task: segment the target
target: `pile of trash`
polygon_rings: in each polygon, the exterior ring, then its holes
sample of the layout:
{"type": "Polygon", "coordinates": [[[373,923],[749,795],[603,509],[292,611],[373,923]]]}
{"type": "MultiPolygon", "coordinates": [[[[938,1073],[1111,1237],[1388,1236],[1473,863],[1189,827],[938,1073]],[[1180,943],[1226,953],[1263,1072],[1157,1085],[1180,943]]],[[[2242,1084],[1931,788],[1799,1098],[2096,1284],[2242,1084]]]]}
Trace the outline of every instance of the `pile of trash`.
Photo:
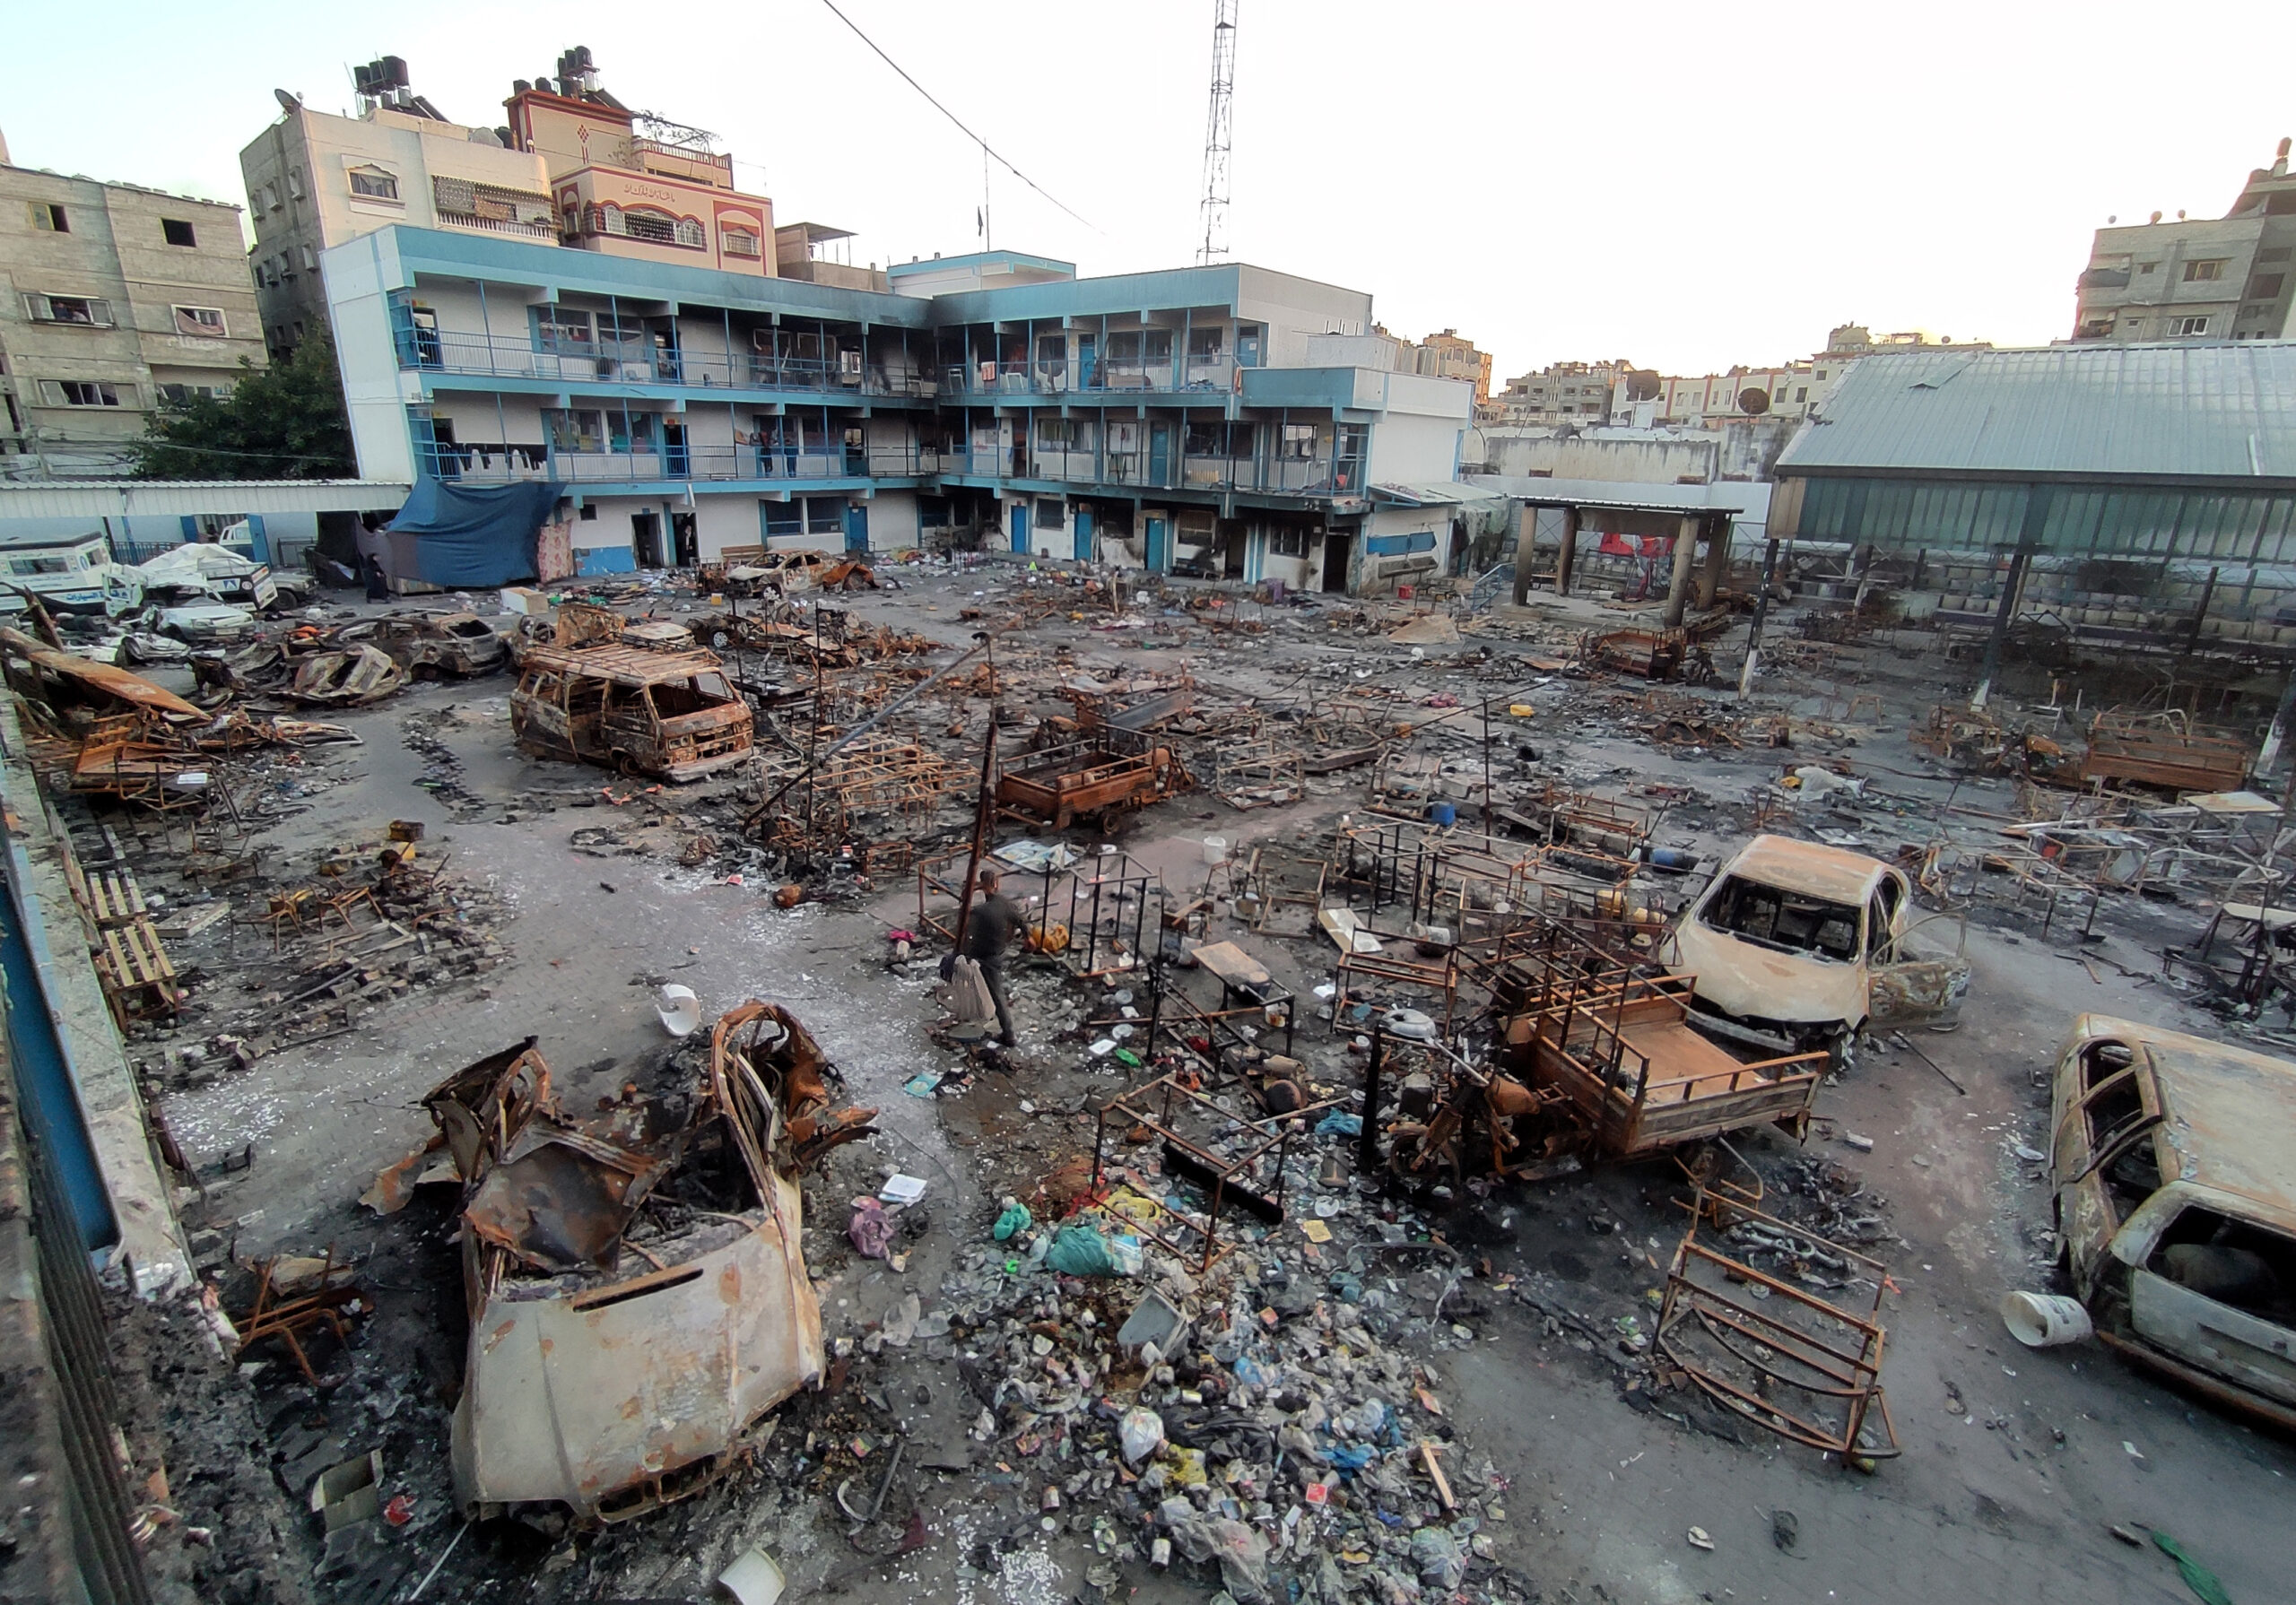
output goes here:
{"type": "Polygon", "coordinates": [[[1495,1563],[1492,1527],[1506,1521],[1507,1479],[1459,1442],[1444,1411],[1434,1366],[1411,1355],[1474,1340],[1443,1316],[1444,1300],[1474,1274],[1404,1210],[1316,1188],[1304,1176],[1295,1195],[1308,1202],[1283,1226],[1223,1226],[1227,1250],[1208,1267],[1192,1271],[1133,1225],[1145,1203],[1200,1210],[1180,1184],[1130,1169],[1115,1186],[1083,1193],[1065,1219],[1039,1220],[1017,1199],[1006,1198],[987,1245],[973,1250],[944,1282],[943,1311],[978,1410],[970,1435],[1039,1489],[1046,1512],[1088,1500],[1098,1506],[1088,1529],[1103,1563],[1137,1555],[1159,1569],[1177,1564],[1204,1566],[1239,1605],[1278,1601],[1419,1600],[1424,1592],[1473,1602],[1528,1598],[1529,1585],[1495,1563]],[[1402,1272],[1431,1259],[1444,1264],[1437,1296],[1422,1302],[1402,1272]]]}

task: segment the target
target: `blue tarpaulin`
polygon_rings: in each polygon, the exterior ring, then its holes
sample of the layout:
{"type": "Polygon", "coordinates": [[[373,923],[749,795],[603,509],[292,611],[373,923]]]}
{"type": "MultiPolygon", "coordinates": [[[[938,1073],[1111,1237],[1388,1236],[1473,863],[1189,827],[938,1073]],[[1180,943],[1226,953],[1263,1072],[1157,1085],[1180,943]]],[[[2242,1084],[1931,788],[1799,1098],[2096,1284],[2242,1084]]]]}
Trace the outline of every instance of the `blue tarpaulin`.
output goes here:
{"type": "Polygon", "coordinates": [[[426,477],[418,479],[406,502],[387,529],[397,538],[390,542],[392,576],[452,588],[489,587],[535,579],[536,534],[562,492],[562,485],[549,481],[494,486],[465,486],[426,477]]]}

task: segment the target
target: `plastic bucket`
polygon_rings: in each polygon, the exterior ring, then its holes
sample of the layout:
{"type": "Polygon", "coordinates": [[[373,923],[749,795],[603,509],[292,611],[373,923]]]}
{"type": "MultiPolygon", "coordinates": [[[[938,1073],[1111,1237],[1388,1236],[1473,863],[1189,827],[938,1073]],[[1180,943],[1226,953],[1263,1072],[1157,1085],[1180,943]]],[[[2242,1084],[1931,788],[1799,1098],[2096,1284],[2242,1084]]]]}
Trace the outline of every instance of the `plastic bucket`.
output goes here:
{"type": "Polygon", "coordinates": [[[1455,825],[1457,820],[1457,811],[1455,805],[1449,802],[1434,802],[1429,806],[1429,818],[1437,826],[1446,828],[1455,825]]]}
{"type": "Polygon", "coordinates": [[[1398,600],[1408,601],[1413,599],[1415,594],[1413,586],[1405,584],[1396,586],[1396,595],[1398,600]]]}
{"type": "Polygon", "coordinates": [[[774,1605],[787,1588],[784,1575],[772,1557],[761,1548],[752,1547],[740,1556],[716,1578],[717,1597],[736,1601],[738,1605],[774,1605]]]}
{"type": "Polygon", "coordinates": [[[1205,863],[1208,865],[1217,866],[1226,863],[1229,845],[1225,837],[1218,836],[1206,836],[1202,844],[1205,863]]]}
{"type": "Polygon", "coordinates": [[[668,984],[660,987],[656,995],[655,1007],[664,1027],[674,1037],[682,1038],[691,1034],[700,1024],[700,1011],[697,995],[691,989],[677,984],[668,984]]]}
{"type": "Polygon", "coordinates": [[[2026,1347],[2039,1349],[2066,1345],[2084,1340],[2092,1335],[2093,1328],[2088,1312],[2078,1300],[2062,1296],[2019,1291],[2005,1295],[2000,1306],[2000,1314],[2011,1335],[2026,1347]]]}

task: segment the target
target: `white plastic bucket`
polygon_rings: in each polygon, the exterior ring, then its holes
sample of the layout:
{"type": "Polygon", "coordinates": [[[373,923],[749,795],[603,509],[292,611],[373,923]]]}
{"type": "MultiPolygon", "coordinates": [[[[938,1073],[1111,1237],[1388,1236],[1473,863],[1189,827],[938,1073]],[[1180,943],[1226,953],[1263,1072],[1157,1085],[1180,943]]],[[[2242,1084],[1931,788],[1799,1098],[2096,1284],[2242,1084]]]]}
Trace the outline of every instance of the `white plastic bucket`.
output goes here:
{"type": "Polygon", "coordinates": [[[682,1038],[691,1034],[700,1022],[697,994],[691,989],[679,984],[665,984],[657,990],[655,1002],[657,1013],[665,1028],[674,1037],[682,1038]]]}
{"type": "Polygon", "coordinates": [[[1210,866],[1218,866],[1226,863],[1229,845],[1225,837],[1218,836],[1208,836],[1202,839],[1205,863],[1210,866]]]}
{"type": "Polygon", "coordinates": [[[2028,1348],[2039,1349],[2066,1345],[2084,1340],[2092,1335],[2093,1327],[2087,1311],[2076,1299],[2055,1295],[2018,1291],[2005,1296],[1999,1310],[2011,1336],[2028,1348]]]}
{"type": "Polygon", "coordinates": [[[739,1605],[774,1605],[787,1588],[784,1575],[773,1558],[761,1549],[753,1546],[741,1555],[715,1579],[719,1597],[737,1601],[739,1605]]]}

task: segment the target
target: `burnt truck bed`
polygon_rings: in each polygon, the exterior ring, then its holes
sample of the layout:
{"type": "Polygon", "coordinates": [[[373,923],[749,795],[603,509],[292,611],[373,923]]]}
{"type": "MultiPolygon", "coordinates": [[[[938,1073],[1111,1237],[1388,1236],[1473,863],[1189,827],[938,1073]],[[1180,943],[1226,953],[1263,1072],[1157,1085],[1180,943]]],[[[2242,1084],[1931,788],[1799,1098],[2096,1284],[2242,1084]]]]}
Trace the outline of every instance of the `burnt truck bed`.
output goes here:
{"type": "Polygon", "coordinates": [[[1799,1136],[1805,1131],[1816,1089],[1829,1060],[1822,1051],[1744,1063],[1689,1025],[1693,976],[1670,976],[1631,978],[1587,997],[1517,1016],[1508,1023],[1509,1051],[1535,1089],[1560,1097],[1588,1131],[1593,1149],[1604,1158],[1631,1158],[1766,1123],[1783,1124],[1799,1136]]]}
{"type": "Polygon", "coordinates": [[[1031,755],[1021,767],[998,775],[995,797],[999,808],[1017,811],[1057,829],[1065,829],[1079,818],[1096,817],[1105,822],[1122,813],[1189,789],[1190,777],[1172,749],[1104,729],[1086,738],[1031,755]]]}

